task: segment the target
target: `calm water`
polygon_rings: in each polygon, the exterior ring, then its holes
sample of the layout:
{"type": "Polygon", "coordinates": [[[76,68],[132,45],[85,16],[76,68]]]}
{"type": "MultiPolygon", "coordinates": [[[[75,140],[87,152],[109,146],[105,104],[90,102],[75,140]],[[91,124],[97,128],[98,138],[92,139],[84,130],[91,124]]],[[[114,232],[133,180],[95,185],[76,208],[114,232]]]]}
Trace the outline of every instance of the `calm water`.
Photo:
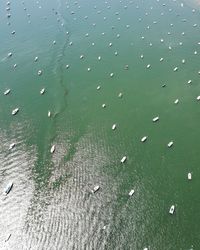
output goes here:
{"type": "Polygon", "coordinates": [[[0,140],[1,144],[0,157],[0,249],[19,250],[64,249],[83,250],[98,249],[137,250],[146,248],[154,250],[200,249],[200,229],[198,223],[200,215],[199,188],[200,168],[199,140],[200,108],[196,98],[200,95],[199,54],[200,6],[196,0],[183,1],[175,0],[110,0],[106,1],[94,0],[79,0],[75,1],[53,0],[27,1],[11,1],[9,12],[5,1],[0,2],[0,32],[1,36],[0,57],[0,140]],[[3,190],[11,180],[14,185],[10,193],[6,197],[3,190]],[[168,214],[172,204],[176,205],[174,215],[168,214]],[[91,190],[97,185],[101,187],[94,195],[91,190]],[[18,106],[19,112],[14,116],[10,113],[18,106]],[[127,156],[127,161],[123,164],[119,162],[123,156],[127,156]],[[187,180],[188,171],[192,173],[192,181],[187,180]],[[4,96],[4,90],[11,89],[10,95],[4,96]],[[144,144],[140,141],[143,136],[149,136],[144,144]],[[128,195],[131,189],[136,190],[132,198],[128,195]],[[161,119],[153,124],[152,119],[157,116],[161,119]],[[55,153],[50,153],[51,145],[55,145],[55,153]],[[166,147],[170,141],[175,142],[171,148],[166,147]],[[9,151],[10,143],[15,143],[15,147],[9,151]],[[46,90],[43,96],[39,94],[42,88],[46,90]],[[38,70],[42,70],[42,75],[38,77],[38,70]],[[179,104],[174,104],[175,99],[179,99],[179,104]],[[112,130],[112,124],[116,124],[116,129],[112,130]],[[11,13],[11,17],[7,18],[7,13],[11,13]],[[47,116],[49,110],[52,117],[47,116]],[[10,51],[12,56],[7,56],[10,51]]]}

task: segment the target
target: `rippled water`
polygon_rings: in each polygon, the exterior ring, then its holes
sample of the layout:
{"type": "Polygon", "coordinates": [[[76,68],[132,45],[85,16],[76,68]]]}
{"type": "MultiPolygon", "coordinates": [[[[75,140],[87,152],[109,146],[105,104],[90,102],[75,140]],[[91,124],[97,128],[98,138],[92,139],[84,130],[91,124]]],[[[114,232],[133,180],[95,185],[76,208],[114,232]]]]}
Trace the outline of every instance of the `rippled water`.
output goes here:
{"type": "Polygon", "coordinates": [[[199,131],[200,113],[197,98],[200,94],[199,73],[199,28],[200,6],[197,0],[180,1],[176,0],[113,0],[105,1],[89,0],[65,1],[42,0],[38,1],[10,1],[10,5],[3,1],[0,6],[0,32],[1,36],[0,59],[0,124],[1,128],[0,135],[1,146],[0,155],[0,249],[53,249],[136,249],[200,249],[198,219],[200,215],[199,190],[199,131]],[[11,180],[14,186],[6,197],[4,189],[11,180]],[[175,213],[171,216],[168,209],[175,204],[175,213]],[[19,111],[15,116],[11,115],[12,110],[18,107],[19,111]],[[153,123],[151,119],[159,115],[159,122],[153,123]],[[188,171],[192,173],[192,181],[187,180],[188,171]],[[131,189],[136,190],[132,198],[128,195],[131,189]],[[148,136],[145,144],[140,141],[143,136],[148,136]],[[127,156],[127,160],[124,164],[120,162],[123,156],[127,156]],[[6,89],[11,89],[10,95],[3,95],[6,89]],[[55,153],[50,153],[51,145],[55,145],[55,153]],[[100,187],[96,193],[91,192],[96,185],[100,187]],[[170,141],[175,142],[171,148],[166,147],[170,141]],[[40,95],[41,88],[45,88],[45,95],[40,95]],[[15,143],[15,148],[9,149],[10,143],[15,143]],[[38,70],[42,70],[42,75],[38,76],[38,70]],[[112,130],[112,125],[116,123],[116,129],[112,130]],[[179,103],[173,104],[177,98],[179,103]],[[49,110],[52,117],[47,116],[49,110]]]}

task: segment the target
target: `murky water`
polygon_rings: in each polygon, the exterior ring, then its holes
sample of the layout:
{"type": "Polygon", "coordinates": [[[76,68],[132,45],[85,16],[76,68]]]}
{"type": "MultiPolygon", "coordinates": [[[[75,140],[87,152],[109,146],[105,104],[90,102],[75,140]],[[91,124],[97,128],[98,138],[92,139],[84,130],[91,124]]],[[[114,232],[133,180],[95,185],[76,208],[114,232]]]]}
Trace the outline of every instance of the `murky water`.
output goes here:
{"type": "Polygon", "coordinates": [[[180,1],[176,0],[111,0],[107,1],[87,0],[70,1],[54,0],[26,1],[2,1],[0,11],[0,32],[1,36],[0,59],[0,124],[1,128],[0,137],[1,144],[0,157],[0,249],[39,249],[129,249],[133,250],[146,249],[200,249],[200,245],[198,219],[200,215],[199,190],[199,145],[200,137],[199,133],[200,111],[197,98],[200,94],[199,73],[199,44],[200,6],[197,0],[180,1]],[[13,182],[13,187],[8,195],[4,195],[4,189],[9,182],[13,182]],[[175,213],[171,216],[168,209],[175,204],[175,213]],[[12,110],[19,108],[17,115],[12,115],[12,110]],[[189,171],[192,175],[192,180],[187,180],[189,171]],[[95,186],[99,186],[98,192],[92,192],[95,186]],[[144,143],[140,142],[144,136],[148,137],[144,143]],[[160,117],[156,123],[151,120],[156,117],[160,117]],[[49,152],[55,144],[55,153],[49,152]],[[127,157],[124,163],[120,162],[123,156],[127,157]],[[133,195],[128,196],[131,189],[135,191],[133,195]],[[173,142],[172,148],[167,146],[169,142],[173,142]],[[4,92],[9,89],[10,93],[5,96],[4,92]],[[15,147],[9,149],[13,142],[15,147]],[[39,93],[44,88],[44,94],[39,93]],[[42,74],[38,75],[40,69],[42,74]]]}

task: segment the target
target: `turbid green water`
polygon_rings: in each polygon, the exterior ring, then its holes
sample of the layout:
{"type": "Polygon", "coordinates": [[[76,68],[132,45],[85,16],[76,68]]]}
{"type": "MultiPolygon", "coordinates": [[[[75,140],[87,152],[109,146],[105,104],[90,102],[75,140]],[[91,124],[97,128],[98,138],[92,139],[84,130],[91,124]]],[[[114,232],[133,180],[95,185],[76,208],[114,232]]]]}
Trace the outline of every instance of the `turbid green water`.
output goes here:
{"type": "Polygon", "coordinates": [[[81,249],[137,250],[146,248],[154,250],[200,249],[200,229],[198,221],[200,214],[199,189],[200,168],[199,140],[200,105],[196,98],[200,95],[199,70],[199,42],[200,8],[197,1],[116,0],[102,1],[97,0],[57,1],[43,0],[39,1],[11,1],[10,10],[6,10],[8,6],[4,0],[0,6],[0,32],[1,36],[0,59],[0,139],[1,143],[0,158],[0,243],[1,249],[49,249],[81,249]],[[14,187],[6,197],[3,190],[11,180],[14,187]],[[171,205],[175,205],[175,213],[170,216],[169,211],[171,205]],[[14,116],[10,113],[18,106],[19,112],[14,116]],[[91,192],[97,184],[101,188],[95,193],[91,192]],[[4,96],[5,89],[11,89],[10,95],[4,96]],[[192,172],[192,181],[187,180],[188,172],[192,172]],[[128,156],[125,164],[120,162],[123,156],[128,156]],[[157,116],[161,119],[153,124],[152,119],[157,116]],[[50,153],[51,145],[55,145],[55,153],[50,153]],[[136,190],[132,197],[128,195],[131,189],[136,190]],[[143,136],[148,137],[144,144],[140,141],[143,136]],[[166,147],[170,141],[175,142],[171,148],[166,147]],[[10,143],[15,143],[15,147],[9,151],[10,143]],[[41,88],[45,88],[45,95],[40,95],[41,88]],[[38,77],[38,70],[42,70],[42,75],[38,77]],[[179,104],[174,104],[175,99],[179,99],[179,104]],[[116,124],[116,129],[112,130],[112,124],[116,124]],[[5,17],[11,12],[11,18],[5,17]],[[12,51],[12,57],[6,56],[12,51]],[[34,57],[38,57],[38,61],[34,62],[34,57]],[[49,110],[52,117],[47,116],[49,110]]]}

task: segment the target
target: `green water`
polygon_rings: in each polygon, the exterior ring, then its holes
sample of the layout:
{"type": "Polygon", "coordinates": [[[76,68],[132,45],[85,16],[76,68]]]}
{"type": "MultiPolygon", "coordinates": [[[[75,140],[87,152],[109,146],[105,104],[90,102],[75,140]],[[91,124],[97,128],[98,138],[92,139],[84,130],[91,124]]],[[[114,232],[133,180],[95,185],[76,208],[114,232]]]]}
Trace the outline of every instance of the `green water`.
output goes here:
{"type": "Polygon", "coordinates": [[[200,249],[199,228],[198,219],[200,215],[199,190],[199,134],[200,112],[197,97],[200,93],[199,76],[199,6],[196,1],[185,1],[182,8],[180,0],[172,1],[138,0],[132,1],[120,0],[100,1],[95,0],[63,1],[42,1],[11,1],[11,18],[6,18],[6,2],[1,3],[0,20],[1,45],[0,50],[0,87],[1,91],[0,104],[1,147],[0,156],[0,186],[2,191],[9,181],[13,181],[14,186],[8,197],[1,197],[0,228],[0,237],[2,249],[127,249],[137,250],[146,248],[159,250],[200,249]],[[96,184],[100,186],[99,191],[92,195],[91,191],[96,184]],[[19,106],[19,113],[15,116],[11,115],[12,110],[19,106]],[[8,151],[9,145],[12,141],[16,143],[15,149],[8,151]],[[174,215],[168,214],[172,204],[176,207],[174,215]],[[50,154],[51,145],[56,145],[55,154],[50,154]],[[12,92],[7,96],[2,95],[8,87],[12,92]],[[126,155],[128,160],[123,164],[120,163],[121,158],[126,155]],[[151,121],[156,115],[160,118],[156,124],[151,121]],[[148,136],[146,143],[139,142],[143,136],[148,136]],[[192,181],[187,180],[188,171],[192,173],[192,181]],[[136,191],[131,198],[128,194],[131,189],[136,191]],[[166,147],[170,141],[175,142],[171,148],[166,147]],[[45,95],[40,95],[40,90],[45,87],[45,95]],[[12,58],[6,58],[9,52],[13,53],[12,58]],[[38,77],[37,70],[42,70],[42,75],[38,77]],[[117,125],[116,130],[112,130],[113,123],[117,125]],[[179,99],[179,104],[174,104],[175,99],[179,99]],[[46,116],[50,109],[51,117],[46,116]],[[121,98],[117,97],[120,93],[124,94],[121,98]],[[35,56],[40,58],[34,63],[35,56]],[[10,34],[14,29],[17,34],[10,34]],[[178,72],[172,71],[177,66],[178,72]],[[10,239],[5,242],[10,233],[10,239]],[[186,83],[191,79],[192,84],[186,83]]]}

